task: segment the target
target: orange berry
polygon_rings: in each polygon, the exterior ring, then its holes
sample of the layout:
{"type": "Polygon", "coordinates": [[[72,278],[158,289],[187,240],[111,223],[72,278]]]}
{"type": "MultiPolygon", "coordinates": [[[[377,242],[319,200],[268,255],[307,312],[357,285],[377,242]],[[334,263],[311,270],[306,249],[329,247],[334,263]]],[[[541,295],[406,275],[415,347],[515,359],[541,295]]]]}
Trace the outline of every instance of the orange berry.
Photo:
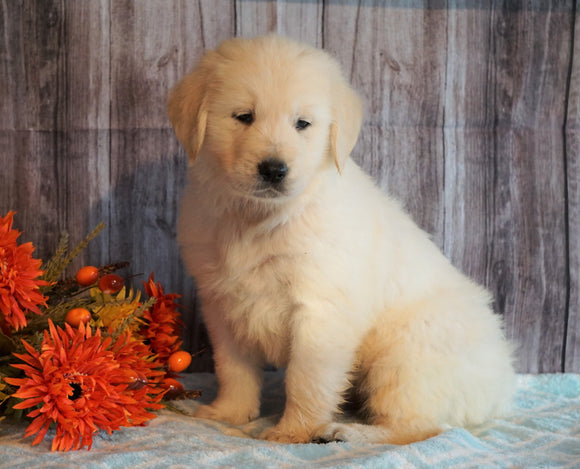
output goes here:
{"type": "Polygon", "coordinates": [[[168,391],[183,391],[184,387],[182,383],[177,380],[173,378],[165,378],[162,383],[163,387],[164,387],[170,390],[168,391]]]}
{"type": "Polygon", "coordinates": [[[102,277],[98,282],[98,286],[101,291],[106,294],[114,294],[119,292],[123,287],[124,283],[123,279],[119,275],[113,274],[107,274],[102,277]]]}
{"type": "Polygon", "coordinates": [[[88,286],[93,284],[97,281],[99,273],[98,269],[93,266],[87,266],[80,268],[76,274],[76,280],[78,284],[84,286],[88,286]]]}
{"type": "Polygon", "coordinates": [[[74,308],[69,311],[66,316],[65,320],[71,327],[78,328],[81,323],[86,324],[90,321],[91,317],[90,311],[84,308],[74,308]]]}
{"type": "Polygon", "coordinates": [[[180,382],[173,378],[166,378],[162,381],[161,386],[167,391],[163,398],[171,400],[178,398],[181,396],[184,390],[184,386],[180,382]]]}
{"type": "Polygon", "coordinates": [[[182,350],[175,352],[169,357],[168,362],[168,366],[171,371],[178,373],[185,370],[191,363],[192,359],[191,354],[185,351],[182,350]]]}
{"type": "Polygon", "coordinates": [[[131,369],[125,369],[123,372],[127,380],[127,385],[128,383],[127,389],[132,390],[139,390],[147,385],[147,381],[146,377],[139,373],[131,369]]]}

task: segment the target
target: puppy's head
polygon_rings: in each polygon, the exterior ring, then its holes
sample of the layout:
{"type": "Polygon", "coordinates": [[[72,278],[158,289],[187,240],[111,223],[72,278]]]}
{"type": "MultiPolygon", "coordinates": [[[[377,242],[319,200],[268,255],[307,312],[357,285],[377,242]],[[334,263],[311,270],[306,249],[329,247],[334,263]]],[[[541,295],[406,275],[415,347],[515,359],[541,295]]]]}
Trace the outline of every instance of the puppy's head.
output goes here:
{"type": "Polygon", "coordinates": [[[355,143],[361,126],[362,110],[360,99],[346,82],[336,61],[322,51],[272,35],[253,39],[235,39],[223,42],[216,50],[206,53],[194,70],[173,88],[168,105],[169,115],[177,136],[193,162],[197,158],[204,158],[216,177],[223,178],[224,187],[241,196],[268,200],[294,196],[302,192],[321,171],[334,164],[340,171],[355,143]]]}

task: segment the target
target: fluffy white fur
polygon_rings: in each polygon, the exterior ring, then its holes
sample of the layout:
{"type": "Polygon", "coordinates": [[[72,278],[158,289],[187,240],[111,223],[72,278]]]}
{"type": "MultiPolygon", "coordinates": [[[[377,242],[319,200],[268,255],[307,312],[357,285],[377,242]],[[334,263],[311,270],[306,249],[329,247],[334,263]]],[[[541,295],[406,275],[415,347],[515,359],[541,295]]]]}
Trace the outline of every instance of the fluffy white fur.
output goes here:
{"type": "Polygon", "coordinates": [[[259,416],[262,368],[268,363],[286,368],[286,409],[279,423],[262,436],[267,439],[285,442],[308,442],[315,438],[407,443],[435,435],[448,425],[459,426],[481,422],[502,412],[510,401],[514,380],[510,347],[505,341],[500,319],[490,311],[490,294],[457,271],[393,200],[383,195],[349,156],[359,133],[362,113],[359,98],[345,81],[337,63],[322,51],[275,36],[252,39],[232,39],[205,55],[197,67],[172,90],[168,110],[177,136],[190,156],[189,183],[182,201],[178,235],[186,265],[197,282],[204,317],[214,349],[219,394],[214,402],[199,409],[196,416],[242,424],[259,416]],[[333,423],[333,417],[346,395],[361,402],[370,425],[333,423]],[[286,163],[288,172],[280,185],[264,183],[257,167],[269,157],[286,163]]]}

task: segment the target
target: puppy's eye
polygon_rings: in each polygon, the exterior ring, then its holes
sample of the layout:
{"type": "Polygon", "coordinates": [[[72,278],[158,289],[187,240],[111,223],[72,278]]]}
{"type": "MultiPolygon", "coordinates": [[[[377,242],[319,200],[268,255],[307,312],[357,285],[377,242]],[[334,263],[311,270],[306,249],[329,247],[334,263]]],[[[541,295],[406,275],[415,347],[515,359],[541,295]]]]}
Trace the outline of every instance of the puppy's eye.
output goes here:
{"type": "Polygon", "coordinates": [[[234,114],[231,116],[240,122],[246,125],[251,125],[254,121],[254,114],[250,112],[242,112],[244,113],[234,114]]]}
{"type": "Polygon", "coordinates": [[[303,130],[310,126],[312,124],[308,121],[303,119],[298,119],[295,125],[295,126],[298,131],[303,130]]]}

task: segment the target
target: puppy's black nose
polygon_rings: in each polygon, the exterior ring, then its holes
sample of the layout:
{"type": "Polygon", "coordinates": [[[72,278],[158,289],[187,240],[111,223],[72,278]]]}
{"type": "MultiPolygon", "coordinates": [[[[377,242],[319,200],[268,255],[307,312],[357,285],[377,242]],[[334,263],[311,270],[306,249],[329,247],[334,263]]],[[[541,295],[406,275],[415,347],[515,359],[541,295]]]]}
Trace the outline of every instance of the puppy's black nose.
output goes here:
{"type": "Polygon", "coordinates": [[[258,164],[258,172],[263,181],[272,184],[280,184],[285,178],[288,172],[288,168],[285,162],[275,158],[267,158],[258,164]]]}

